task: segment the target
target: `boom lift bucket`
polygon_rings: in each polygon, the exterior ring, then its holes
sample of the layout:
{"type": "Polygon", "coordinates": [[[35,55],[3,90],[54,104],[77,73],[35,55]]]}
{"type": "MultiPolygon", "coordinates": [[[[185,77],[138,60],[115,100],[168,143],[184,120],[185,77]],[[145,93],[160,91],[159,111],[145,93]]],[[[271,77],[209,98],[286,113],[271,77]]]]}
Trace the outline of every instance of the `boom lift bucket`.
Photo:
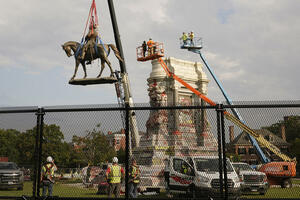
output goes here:
{"type": "Polygon", "coordinates": [[[164,50],[163,43],[155,42],[155,43],[152,48],[154,48],[151,50],[148,46],[146,50],[143,49],[143,46],[140,46],[136,48],[137,60],[138,61],[145,62],[143,61],[153,60],[164,56],[164,50]]]}
{"type": "Polygon", "coordinates": [[[185,42],[182,40],[180,40],[180,48],[183,49],[201,49],[202,47],[202,38],[200,37],[194,37],[193,41],[192,41],[189,39],[188,38],[185,42]]]}

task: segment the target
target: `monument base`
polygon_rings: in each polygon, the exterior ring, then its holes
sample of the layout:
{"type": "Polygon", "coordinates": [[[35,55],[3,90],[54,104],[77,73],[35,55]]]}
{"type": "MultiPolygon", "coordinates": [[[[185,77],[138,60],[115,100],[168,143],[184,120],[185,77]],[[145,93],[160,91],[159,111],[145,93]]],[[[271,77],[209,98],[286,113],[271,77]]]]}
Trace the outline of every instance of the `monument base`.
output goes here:
{"type": "Polygon", "coordinates": [[[113,77],[101,77],[99,78],[90,78],[74,79],[69,81],[69,84],[74,85],[85,85],[100,84],[104,84],[108,83],[110,84],[114,83],[118,81],[117,78],[113,77]]]}

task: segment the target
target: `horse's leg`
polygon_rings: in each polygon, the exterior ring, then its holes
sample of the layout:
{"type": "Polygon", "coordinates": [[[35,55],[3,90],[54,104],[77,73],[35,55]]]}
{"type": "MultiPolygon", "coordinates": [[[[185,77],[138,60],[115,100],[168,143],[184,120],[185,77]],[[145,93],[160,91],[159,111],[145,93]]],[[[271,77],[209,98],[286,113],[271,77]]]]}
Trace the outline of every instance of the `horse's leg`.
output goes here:
{"type": "Polygon", "coordinates": [[[75,70],[73,76],[72,75],[71,79],[72,81],[75,77],[77,73],[78,67],[80,63],[76,58],[75,63],[75,70]]]}
{"type": "Polygon", "coordinates": [[[102,58],[101,60],[101,69],[99,75],[98,74],[97,78],[101,77],[103,71],[105,67],[105,62],[102,58]]]}
{"type": "Polygon", "coordinates": [[[112,67],[110,62],[106,56],[104,59],[108,66],[109,66],[111,73],[111,75],[109,76],[114,77],[114,75],[112,67]]]}
{"type": "Polygon", "coordinates": [[[87,76],[86,67],[85,61],[81,61],[81,64],[84,72],[84,76],[83,78],[84,80],[87,76]]]}

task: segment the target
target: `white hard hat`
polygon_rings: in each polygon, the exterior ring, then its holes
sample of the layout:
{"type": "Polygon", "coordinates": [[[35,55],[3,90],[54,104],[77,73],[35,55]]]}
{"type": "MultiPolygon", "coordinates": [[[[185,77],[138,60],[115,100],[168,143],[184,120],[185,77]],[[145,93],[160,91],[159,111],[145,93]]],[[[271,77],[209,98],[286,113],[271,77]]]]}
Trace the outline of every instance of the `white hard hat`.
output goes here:
{"type": "Polygon", "coordinates": [[[118,163],[118,158],[117,157],[113,157],[112,162],[114,163],[118,163]]]}
{"type": "Polygon", "coordinates": [[[47,157],[47,162],[53,162],[53,158],[50,156],[47,157]]]}

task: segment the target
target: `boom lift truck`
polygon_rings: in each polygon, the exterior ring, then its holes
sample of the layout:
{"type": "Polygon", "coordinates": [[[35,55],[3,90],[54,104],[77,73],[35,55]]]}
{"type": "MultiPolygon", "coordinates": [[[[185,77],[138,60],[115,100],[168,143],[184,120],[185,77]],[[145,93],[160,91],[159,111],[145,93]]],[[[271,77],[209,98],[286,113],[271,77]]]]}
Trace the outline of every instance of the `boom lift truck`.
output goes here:
{"type": "MultiPolygon", "coordinates": [[[[289,170],[294,171],[296,166],[289,163],[294,161],[285,155],[281,153],[279,149],[275,146],[270,143],[266,145],[265,141],[259,140],[259,137],[255,136],[258,134],[252,134],[246,131],[248,135],[249,139],[251,143],[255,149],[263,164],[267,164],[274,166],[271,174],[268,170],[269,166],[263,165],[259,170],[266,173],[269,181],[271,185],[281,185],[283,188],[292,186],[291,181],[289,177],[296,176],[289,172],[289,170]],[[275,153],[278,157],[282,158],[284,162],[272,162],[270,158],[267,157],[261,148],[257,140],[260,141],[260,144],[275,153]],[[284,170],[285,167],[288,170],[284,170]]],[[[193,43],[188,42],[184,44],[185,43],[180,43],[180,49],[186,49],[194,53],[198,54],[218,86],[222,93],[228,105],[233,105],[232,101],[228,96],[217,77],[215,75],[205,59],[201,53],[202,45],[202,38],[195,38],[195,42],[193,43]]],[[[245,123],[241,116],[235,108],[231,108],[233,115],[244,124],[245,123]]]]}
{"type": "MultiPolygon", "coordinates": [[[[243,122],[240,117],[237,111],[233,109],[234,116],[225,110],[224,113],[225,117],[240,128],[249,134],[252,138],[251,142],[254,141],[253,145],[255,145],[255,139],[259,144],[273,152],[284,161],[282,162],[272,162],[268,159],[263,160],[264,164],[260,167],[259,171],[266,173],[270,185],[281,185],[281,187],[290,187],[292,186],[290,178],[296,176],[296,160],[290,158],[284,154],[274,145],[269,142],[262,136],[256,133],[243,122]]],[[[157,59],[169,77],[174,79],[198,96],[207,103],[212,106],[218,105],[213,101],[194,88],[183,80],[170,71],[168,67],[162,58],[164,54],[163,44],[157,42],[154,46],[155,51],[151,54],[144,54],[142,46],[137,48],[137,60],[142,62],[157,59]]],[[[200,50],[202,47],[202,40],[198,38],[194,38],[194,42],[193,45],[187,43],[181,45],[182,48],[199,53],[209,71],[213,74],[200,52],[200,50]]],[[[263,158],[267,158],[264,154],[260,148],[260,146],[256,143],[256,148],[260,149],[259,154],[263,158]]],[[[225,93],[224,89],[221,89],[229,105],[233,105],[230,100],[225,93]]],[[[221,85],[215,76],[213,76],[220,88],[222,88],[221,85]]]]}

